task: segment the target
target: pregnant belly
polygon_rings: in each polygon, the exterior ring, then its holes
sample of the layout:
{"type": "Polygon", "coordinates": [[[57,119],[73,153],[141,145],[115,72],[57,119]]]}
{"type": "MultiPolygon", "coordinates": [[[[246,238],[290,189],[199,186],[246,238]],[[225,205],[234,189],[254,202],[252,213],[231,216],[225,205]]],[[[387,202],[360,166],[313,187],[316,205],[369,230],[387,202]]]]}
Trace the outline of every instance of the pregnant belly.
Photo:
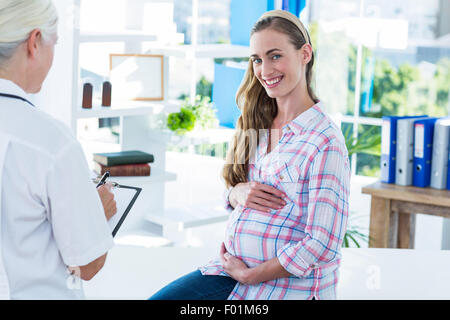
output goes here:
{"type": "Polygon", "coordinates": [[[273,213],[265,214],[259,214],[254,211],[247,217],[242,212],[242,217],[230,223],[227,229],[225,245],[230,253],[244,261],[248,267],[254,267],[277,256],[277,251],[288,243],[296,242],[302,237],[302,233],[298,232],[294,226],[287,223],[287,219],[276,219],[273,213]]]}

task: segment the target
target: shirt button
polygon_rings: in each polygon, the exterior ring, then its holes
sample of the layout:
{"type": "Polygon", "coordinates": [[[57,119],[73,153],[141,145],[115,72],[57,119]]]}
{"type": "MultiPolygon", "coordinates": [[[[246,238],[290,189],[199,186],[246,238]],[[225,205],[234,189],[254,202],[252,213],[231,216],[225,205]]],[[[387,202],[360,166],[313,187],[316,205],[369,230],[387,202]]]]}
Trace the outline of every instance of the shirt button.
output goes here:
{"type": "Polygon", "coordinates": [[[284,176],[280,175],[279,179],[280,177],[280,180],[282,180],[284,179],[284,176]]]}

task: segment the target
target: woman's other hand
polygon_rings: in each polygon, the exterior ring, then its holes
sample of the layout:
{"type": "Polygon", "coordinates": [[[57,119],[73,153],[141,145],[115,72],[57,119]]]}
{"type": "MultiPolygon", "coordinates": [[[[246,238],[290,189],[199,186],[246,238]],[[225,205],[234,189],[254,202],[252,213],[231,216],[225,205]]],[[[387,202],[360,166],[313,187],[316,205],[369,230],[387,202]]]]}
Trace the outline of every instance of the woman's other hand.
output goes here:
{"type": "Polygon", "coordinates": [[[266,212],[269,212],[273,209],[278,210],[282,208],[286,205],[286,201],[282,198],[287,198],[286,194],[279,190],[271,186],[256,182],[247,182],[243,183],[239,183],[235,186],[234,186],[229,194],[229,202],[234,209],[238,205],[266,212]]]}
{"type": "Polygon", "coordinates": [[[252,275],[252,269],[247,267],[245,263],[241,260],[235,257],[228,253],[225,247],[224,243],[222,243],[220,251],[220,255],[222,266],[224,270],[230,277],[239,282],[245,284],[250,285],[254,284],[251,277],[252,275]]]}
{"type": "Polygon", "coordinates": [[[112,190],[112,184],[108,183],[106,183],[97,188],[104,210],[105,215],[108,221],[112,216],[116,215],[117,209],[116,202],[114,198],[114,193],[110,190],[112,190]]]}

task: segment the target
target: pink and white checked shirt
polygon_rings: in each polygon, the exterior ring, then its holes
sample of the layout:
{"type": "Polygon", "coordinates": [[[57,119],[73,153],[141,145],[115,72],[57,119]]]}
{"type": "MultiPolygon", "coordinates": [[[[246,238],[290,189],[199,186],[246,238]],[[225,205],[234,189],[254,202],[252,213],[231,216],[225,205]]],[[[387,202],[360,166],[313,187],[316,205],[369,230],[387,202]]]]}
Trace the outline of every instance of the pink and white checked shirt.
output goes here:
{"type": "MultiPolygon", "coordinates": [[[[341,255],[341,244],[346,231],[350,177],[350,170],[347,150],[341,131],[322,110],[319,102],[285,126],[282,131],[282,136],[277,146],[267,155],[268,134],[261,137],[253,163],[249,167],[248,180],[270,185],[285,192],[289,198],[285,207],[267,213],[238,205],[234,210],[227,204],[231,210],[224,242],[228,252],[244,261],[250,269],[277,256],[282,266],[293,276],[264,282],[254,285],[237,284],[227,299],[313,299],[335,299],[341,255]]],[[[219,258],[199,269],[205,275],[227,275],[223,270],[219,258]]]]}

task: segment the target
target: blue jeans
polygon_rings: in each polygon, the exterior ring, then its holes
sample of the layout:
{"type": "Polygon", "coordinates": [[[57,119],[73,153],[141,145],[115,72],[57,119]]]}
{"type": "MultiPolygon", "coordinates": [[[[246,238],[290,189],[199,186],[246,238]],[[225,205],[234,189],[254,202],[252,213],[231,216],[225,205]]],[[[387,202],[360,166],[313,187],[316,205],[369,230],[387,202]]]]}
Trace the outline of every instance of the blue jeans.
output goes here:
{"type": "Polygon", "coordinates": [[[226,300],[229,295],[235,286],[237,281],[228,276],[210,275],[202,275],[200,271],[196,270],[181,277],[161,289],[149,298],[149,300],[226,300]]]}

